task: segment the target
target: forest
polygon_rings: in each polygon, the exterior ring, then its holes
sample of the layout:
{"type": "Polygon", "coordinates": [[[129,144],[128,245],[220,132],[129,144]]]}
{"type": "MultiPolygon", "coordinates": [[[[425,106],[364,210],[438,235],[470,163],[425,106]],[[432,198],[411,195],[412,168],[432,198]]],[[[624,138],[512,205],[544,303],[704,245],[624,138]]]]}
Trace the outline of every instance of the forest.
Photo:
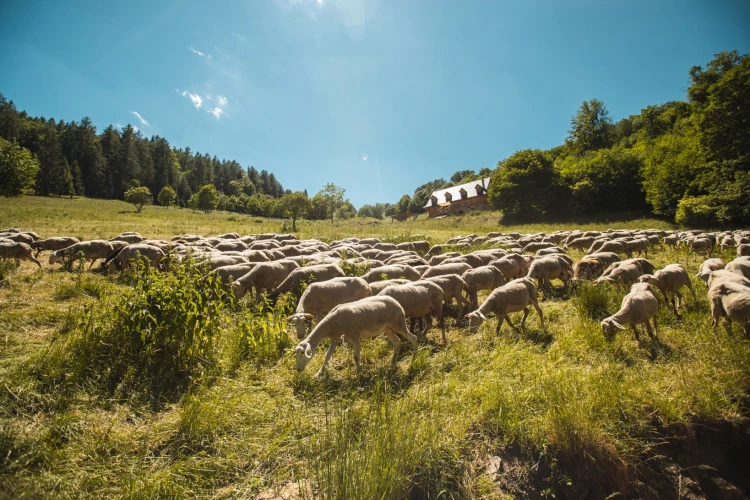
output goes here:
{"type": "Polygon", "coordinates": [[[731,51],[718,54],[705,67],[695,66],[689,70],[691,84],[687,90],[687,100],[648,106],[639,113],[615,122],[610,116],[605,104],[597,98],[584,102],[571,121],[568,137],[564,144],[548,150],[531,149],[519,151],[498,163],[494,171],[483,169],[477,173],[471,170],[457,171],[448,182],[440,177],[417,187],[412,195],[404,195],[396,205],[396,212],[419,212],[433,191],[490,175],[489,200],[493,207],[502,211],[506,222],[531,222],[583,218],[596,214],[635,212],[650,214],[685,226],[718,227],[750,225],[750,72],[750,56],[731,51]]]}

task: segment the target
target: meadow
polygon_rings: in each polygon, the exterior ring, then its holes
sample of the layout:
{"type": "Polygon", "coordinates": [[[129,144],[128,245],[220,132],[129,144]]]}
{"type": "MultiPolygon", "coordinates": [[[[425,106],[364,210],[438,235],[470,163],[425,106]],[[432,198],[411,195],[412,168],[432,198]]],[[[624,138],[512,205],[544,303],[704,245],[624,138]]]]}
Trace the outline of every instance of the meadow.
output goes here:
{"type": "MultiPolygon", "coordinates": [[[[173,277],[128,275],[107,276],[74,267],[70,273],[48,265],[42,255],[43,270],[24,262],[18,270],[4,265],[0,295],[0,496],[7,498],[323,498],[327,499],[428,498],[733,498],[750,492],[746,470],[749,436],[750,344],[739,328],[712,330],[705,286],[694,278],[697,302],[687,295],[681,319],[663,306],[659,313],[659,342],[636,342],[629,329],[606,343],[598,321],[617,310],[625,288],[606,285],[564,289],[561,283],[542,300],[546,329],[532,312],[524,330],[514,331],[505,326],[498,337],[492,317],[475,335],[449,317],[447,346],[435,328],[422,338],[416,351],[404,345],[396,369],[389,369],[390,345],[384,337],[362,343],[363,375],[356,377],[350,345],[338,348],[325,378],[312,378],[322,362],[324,345],[303,374],[296,373],[292,352],[297,338],[284,321],[285,306],[257,308],[247,302],[206,305],[196,311],[206,337],[199,354],[190,351],[186,377],[173,385],[156,364],[148,382],[126,374],[109,385],[123,354],[112,349],[125,305],[157,293],[171,301],[177,288],[198,286],[190,270],[173,277]]],[[[122,201],[26,197],[0,200],[0,226],[34,230],[42,236],[67,235],[82,238],[110,238],[123,231],[138,231],[147,237],[168,239],[177,234],[290,232],[290,221],[147,206],[140,215],[122,201]]],[[[524,233],[562,229],[671,228],[666,222],[650,219],[499,227],[497,213],[482,212],[464,217],[392,223],[388,220],[298,221],[298,237],[330,240],[346,236],[375,236],[396,242],[423,234],[438,244],[457,234],[518,231],[524,233]]],[[[679,261],[693,275],[701,262],[685,251],[663,247],[648,254],[657,268],[679,261]]],[[[138,359],[156,361],[159,354],[148,352],[138,359]]],[[[169,334],[183,340],[185,327],[169,334]]],[[[733,250],[720,255],[731,261],[733,250]]]]}

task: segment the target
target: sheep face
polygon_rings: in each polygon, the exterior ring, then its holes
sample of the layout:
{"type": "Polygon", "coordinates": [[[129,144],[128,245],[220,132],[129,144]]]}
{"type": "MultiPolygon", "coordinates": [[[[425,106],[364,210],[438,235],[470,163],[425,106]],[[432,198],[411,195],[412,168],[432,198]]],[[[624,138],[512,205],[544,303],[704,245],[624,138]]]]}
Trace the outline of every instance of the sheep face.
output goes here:
{"type": "Polygon", "coordinates": [[[298,372],[303,372],[312,357],[313,353],[311,346],[308,342],[300,342],[295,348],[296,365],[298,372]]]}
{"type": "Polygon", "coordinates": [[[651,285],[656,286],[658,285],[658,282],[655,276],[650,274],[644,274],[639,277],[638,280],[639,283],[647,283],[651,285]]]}
{"type": "Polygon", "coordinates": [[[49,264],[52,265],[59,261],[61,257],[61,253],[60,255],[57,251],[50,253],[49,260],[49,264]]]}
{"type": "Polygon", "coordinates": [[[296,313],[288,317],[287,316],[287,321],[294,324],[297,334],[297,338],[300,340],[304,339],[307,333],[306,328],[305,321],[313,318],[313,315],[306,313],[296,313]]]}
{"type": "Polygon", "coordinates": [[[600,323],[602,327],[603,332],[605,339],[609,342],[613,341],[616,334],[619,330],[623,330],[625,327],[609,317],[600,323]]]}
{"type": "Polygon", "coordinates": [[[232,292],[235,298],[235,300],[241,300],[244,296],[246,292],[246,287],[241,284],[240,281],[234,281],[232,284],[232,292]]]}
{"type": "Polygon", "coordinates": [[[475,311],[466,315],[465,314],[465,319],[469,319],[469,329],[470,333],[477,333],[478,329],[483,323],[487,319],[480,311],[475,311]]]}

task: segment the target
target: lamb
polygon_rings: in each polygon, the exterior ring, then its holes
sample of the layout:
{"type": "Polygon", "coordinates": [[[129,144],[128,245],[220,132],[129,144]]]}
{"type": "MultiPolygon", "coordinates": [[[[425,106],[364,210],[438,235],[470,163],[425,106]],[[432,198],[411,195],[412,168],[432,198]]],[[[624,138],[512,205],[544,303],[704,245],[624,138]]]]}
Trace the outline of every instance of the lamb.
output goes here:
{"type": "Polygon", "coordinates": [[[636,340],[640,342],[640,338],[636,325],[645,323],[648,335],[656,341],[655,333],[657,329],[656,315],[658,311],[658,299],[654,290],[649,283],[636,283],[631,286],[631,291],[622,299],[620,311],[600,322],[604,336],[607,341],[612,341],[618,330],[623,330],[628,323],[633,329],[636,340]],[[653,332],[649,322],[653,317],[653,332]]]}
{"type": "Polygon", "coordinates": [[[726,264],[725,265],[724,261],[718,258],[713,258],[705,260],[700,266],[698,273],[694,276],[701,278],[706,285],[712,272],[717,270],[724,269],[726,264]]]}
{"type": "Polygon", "coordinates": [[[300,267],[298,263],[290,260],[280,260],[278,261],[257,263],[255,267],[237,280],[233,282],[232,287],[235,298],[238,300],[242,299],[247,292],[255,288],[255,299],[258,303],[262,291],[270,292],[283,282],[289,275],[292,272],[300,267]]]}
{"type": "Polygon", "coordinates": [[[11,259],[15,259],[17,266],[20,260],[27,260],[35,263],[41,268],[41,264],[32,254],[32,249],[28,244],[20,242],[11,241],[1,242],[0,240],[0,260],[11,259]]]}
{"type": "Polygon", "coordinates": [[[750,280],[750,258],[746,257],[738,257],[728,263],[725,267],[726,270],[742,275],[750,280]]]}
{"type": "Polygon", "coordinates": [[[423,279],[431,277],[453,274],[461,275],[465,272],[472,269],[471,265],[464,263],[455,263],[451,264],[442,264],[430,267],[421,277],[423,279]]]}
{"type": "Polygon", "coordinates": [[[139,258],[148,265],[158,268],[165,256],[164,251],[160,248],[155,246],[144,244],[131,244],[110,254],[105,260],[103,264],[107,272],[111,272],[116,268],[123,272],[130,266],[130,262],[139,258]]]}
{"type": "Polygon", "coordinates": [[[40,240],[38,240],[33,243],[32,248],[36,249],[36,258],[43,251],[54,251],[63,249],[80,242],[79,238],[71,237],[53,237],[40,240]]]}
{"type": "Polygon", "coordinates": [[[113,253],[114,249],[112,243],[104,240],[91,240],[82,242],[76,243],[66,248],[55,251],[49,256],[49,264],[52,265],[64,258],[67,259],[75,259],[80,252],[85,260],[90,261],[89,270],[96,260],[105,258],[109,255],[113,253]]]}
{"type": "Polygon", "coordinates": [[[360,354],[361,340],[378,336],[383,333],[387,336],[393,347],[391,366],[395,365],[401,343],[397,334],[407,339],[416,351],[417,345],[417,338],[407,330],[405,311],[393,297],[379,295],[375,297],[368,297],[358,301],[338,306],[319,323],[295,348],[296,367],[299,373],[305,369],[321,341],[326,338],[330,339],[330,345],[320,369],[315,376],[320,377],[324,372],[325,366],[333,354],[339,341],[343,338],[352,341],[357,375],[360,375],[360,354]]]}
{"type": "Polygon", "coordinates": [[[710,289],[708,294],[711,305],[712,324],[715,329],[718,325],[719,317],[725,317],[727,330],[731,332],[731,322],[735,321],[744,326],[745,335],[750,336],[750,288],[735,283],[725,282],[715,286],[710,289]]]}
{"type": "Polygon", "coordinates": [[[372,291],[364,279],[356,277],[342,277],[332,279],[327,281],[311,283],[302,295],[296,309],[296,313],[288,317],[287,321],[295,325],[298,339],[302,339],[306,336],[305,320],[315,317],[319,322],[323,314],[327,313],[338,305],[356,301],[371,295],[372,291]]]}
{"type": "Polygon", "coordinates": [[[569,279],[573,276],[572,269],[566,260],[557,258],[557,256],[546,256],[533,261],[526,276],[530,278],[537,278],[540,288],[547,289],[551,289],[551,279],[559,278],[567,286],[569,279]]]}
{"type": "Polygon", "coordinates": [[[291,292],[295,297],[299,297],[301,293],[301,287],[303,282],[308,283],[326,281],[338,277],[344,277],[345,273],[338,265],[332,264],[323,264],[299,268],[292,271],[282,283],[272,292],[267,296],[271,304],[275,304],[279,297],[284,293],[291,292]]]}
{"type": "Polygon", "coordinates": [[[689,275],[683,266],[679,264],[670,264],[652,274],[645,274],[639,277],[638,281],[642,283],[648,283],[657,288],[661,291],[667,304],[671,303],[667,293],[671,293],[671,302],[674,313],[679,319],[678,307],[681,308],[682,302],[682,296],[678,290],[684,286],[689,289],[693,297],[694,302],[697,301],[689,275]],[[678,305],[675,305],[675,295],[676,295],[678,305]]]}
{"type": "Polygon", "coordinates": [[[384,274],[389,279],[394,279],[405,278],[414,281],[420,279],[421,274],[410,266],[396,265],[385,265],[387,266],[375,267],[361,277],[369,283],[377,282],[382,280],[384,274]]]}
{"type": "Polygon", "coordinates": [[[403,308],[407,317],[414,318],[420,318],[430,315],[438,319],[442,333],[442,338],[444,345],[446,341],[445,321],[442,312],[442,307],[444,299],[444,295],[441,287],[435,283],[428,281],[418,281],[401,285],[393,285],[386,288],[380,292],[378,296],[389,296],[394,298],[403,308]]]}
{"type": "Polygon", "coordinates": [[[478,308],[478,291],[483,290],[492,290],[505,284],[506,281],[501,271],[492,266],[484,266],[464,272],[462,276],[466,284],[466,291],[470,298],[472,310],[478,308]]]}
{"type": "Polygon", "coordinates": [[[499,334],[504,318],[511,327],[516,330],[508,315],[510,313],[524,311],[520,326],[524,327],[529,311],[529,305],[533,305],[539,316],[542,328],[544,328],[544,319],[542,311],[538,303],[536,290],[532,278],[521,278],[510,282],[494,290],[477,310],[466,315],[465,318],[469,320],[469,333],[476,333],[479,327],[487,319],[486,315],[494,312],[497,318],[496,334],[499,334]]]}
{"type": "MultiPolygon", "coordinates": [[[[463,296],[463,292],[468,287],[463,277],[453,274],[424,278],[423,280],[435,283],[443,289],[444,303],[449,305],[453,298],[457,300],[458,309],[457,318],[461,318],[464,306],[468,308],[471,307],[471,303],[463,296]]],[[[371,283],[370,288],[374,287],[371,283]]],[[[375,295],[374,289],[372,294],[375,295]]]]}

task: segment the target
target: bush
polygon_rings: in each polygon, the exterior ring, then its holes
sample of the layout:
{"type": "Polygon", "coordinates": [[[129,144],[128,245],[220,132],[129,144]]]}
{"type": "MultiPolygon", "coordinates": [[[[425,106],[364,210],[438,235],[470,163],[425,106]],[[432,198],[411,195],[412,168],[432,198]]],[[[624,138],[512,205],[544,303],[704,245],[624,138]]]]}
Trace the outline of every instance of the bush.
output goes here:
{"type": "Polygon", "coordinates": [[[681,226],[709,228],[718,226],[718,220],[716,214],[717,209],[713,204],[709,196],[700,196],[696,197],[686,196],[679,201],[675,219],[676,223],[680,224],[681,226]]]}
{"type": "Polygon", "coordinates": [[[124,200],[129,203],[133,204],[136,208],[137,212],[140,213],[144,205],[151,204],[153,200],[152,192],[146,187],[142,186],[140,187],[136,187],[129,190],[124,193],[124,200]]]}
{"type": "Polygon", "coordinates": [[[235,370],[243,360],[249,360],[257,364],[266,364],[275,362],[280,358],[287,348],[291,347],[293,341],[287,332],[287,325],[284,314],[274,312],[262,305],[260,311],[254,314],[248,312],[237,318],[233,318],[233,325],[229,332],[229,352],[228,359],[230,372],[235,370]]]}
{"type": "Polygon", "coordinates": [[[122,398],[140,394],[157,401],[163,396],[181,390],[212,371],[216,363],[214,343],[220,329],[220,314],[226,303],[223,299],[226,295],[217,276],[203,272],[204,268],[190,261],[174,267],[173,273],[161,273],[146,267],[135,266],[140,278],[134,281],[134,288],[107,302],[86,305],[75,320],[75,326],[67,337],[57,339],[35,362],[46,382],[60,382],[78,384],[87,383],[122,398]]]}
{"type": "Polygon", "coordinates": [[[600,321],[609,316],[617,310],[619,305],[616,300],[604,285],[597,286],[590,283],[584,283],[577,289],[573,300],[573,304],[579,315],[598,321],[600,321]]]}

